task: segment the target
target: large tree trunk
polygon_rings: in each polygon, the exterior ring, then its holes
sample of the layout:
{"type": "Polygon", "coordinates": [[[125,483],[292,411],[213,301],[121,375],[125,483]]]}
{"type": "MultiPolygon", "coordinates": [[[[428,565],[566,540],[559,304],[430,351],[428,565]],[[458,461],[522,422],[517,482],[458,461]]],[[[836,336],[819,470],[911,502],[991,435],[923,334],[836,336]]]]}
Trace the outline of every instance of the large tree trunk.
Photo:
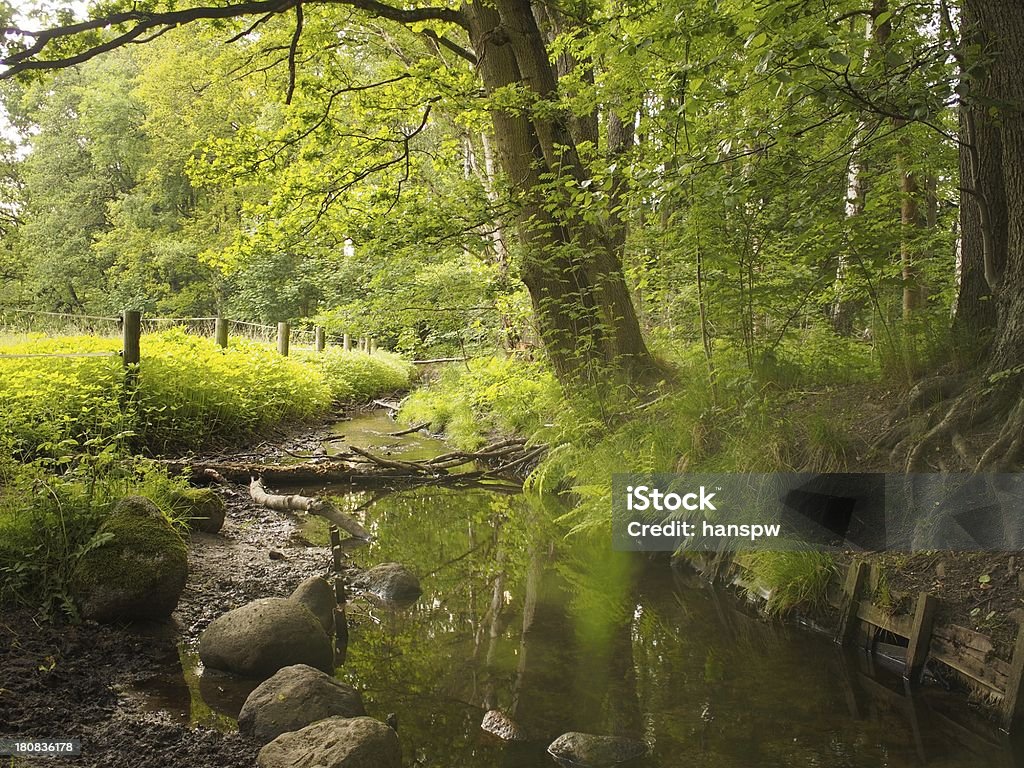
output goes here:
{"type": "MultiPolygon", "coordinates": [[[[981,298],[985,292],[976,284],[979,272],[996,299],[996,332],[988,363],[989,374],[1009,369],[1024,364],[1024,5],[1018,0],[965,0],[966,34],[982,43],[984,72],[969,79],[964,118],[968,125],[967,148],[970,179],[964,179],[964,185],[973,184],[964,201],[964,288],[981,298]]],[[[980,308],[965,306],[962,296],[960,311],[967,314],[962,322],[984,320],[985,314],[980,308]]]]}
{"type": "MultiPolygon", "coordinates": [[[[517,198],[516,222],[523,249],[521,276],[531,296],[542,340],[563,387],[643,384],[655,374],[658,369],[644,342],[616,248],[607,233],[573,209],[551,211],[548,191],[553,179],[577,185],[588,179],[564,116],[553,115],[549,104],[535,110],[492,110],[492,117],[499,160],[517,198]]],[[[540,100],[554,97],[557,82],[544,42],[528,0],[498,0],[493,7],[475,3],[467,8],[473,42],[485,88],[491,93],[510,85],[527,86],[540,100]]]]}

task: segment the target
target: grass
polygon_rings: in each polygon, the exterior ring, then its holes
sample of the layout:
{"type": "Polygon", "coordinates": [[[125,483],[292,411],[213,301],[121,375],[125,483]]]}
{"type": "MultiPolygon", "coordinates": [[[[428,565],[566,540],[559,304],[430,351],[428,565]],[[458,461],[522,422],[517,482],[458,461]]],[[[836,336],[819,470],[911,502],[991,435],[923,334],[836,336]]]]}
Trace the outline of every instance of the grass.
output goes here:
{"type": "MultiPolygon", "coordinates": [[[[451,365],[434,383],[414,393],[402,406],[399,418],[409,423],[427,422],[462,448],[473,449],[497,434],[517,433],[551,446],[547,456],[526,481],[527,492],[540,499],[553,494],[571,502],[569,510],[559,512],[559,521],[570,535],[600,535],[610,524],[612,474],[623,472],[718,472],[837,471],[844,467],[848,450],[844,436],[823,414],[803,414],[796,423],[792,418],[793,394],[800,388],[833,386],[868,381],[877,376],[878,364],[869,348],[856,342],[843,342],[843,354],[835,353],[827,333],[813,329],[799,342],[782,342],[768,360],[751,372],[740,350],[722,343],[716,355],[716,392],[712,392],[701,347],[661,344],[658,355],[674,370],[674,383],[655,397],[603,405],[605,418],[596,417],[601,407],[564,398],[550,373],[541,364],[500,357],[473,361],[471,369],[451,365]]],[[[750,552],[741,565],[752,572],[752,579],[773,595],[767,609],[774,613],[815,605],[822,599],[833,571],[830,557],[816,553],[750,552]]]]}
{"type": "Polygon", "coordinates": [[[73,617],[77,613],[69,593],[69,586],[83,555],[104,542],[96,532],[119,499],[131,494],[149,497],[180,531],[186,523],[177,516],[171,500],[187,486],[184,480],[168,477],[160,468],[145,462],[114,460],[112,453],[103,453],[99,458],[61,475],[54,475],[41,465],[20,465],[8,459],[0,470],[0,605],[39,608],[45,613],[57,609],[73,617]]]}
{"type": "Polygon", "coordinates": [[[834,561],[829,554],[815,551],[759,551],[737,553],[735,560],[746,572],[755,595],[759,587],[769,594],[764,610],[771,615],[782,615],[799,608],[805,611],[813,611],[824,604],[829,584],[836,572],[834,561]]]}

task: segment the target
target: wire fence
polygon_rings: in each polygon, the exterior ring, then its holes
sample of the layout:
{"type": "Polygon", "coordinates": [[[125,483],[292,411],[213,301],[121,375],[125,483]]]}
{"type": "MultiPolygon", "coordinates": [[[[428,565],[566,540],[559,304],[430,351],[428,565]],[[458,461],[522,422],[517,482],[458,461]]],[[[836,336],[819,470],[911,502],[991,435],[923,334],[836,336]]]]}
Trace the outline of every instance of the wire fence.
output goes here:
{"type": "MultiPolygon", "coordinates": [[[[120,317],[42,311],[0,306],[0,339],[15,343],[38,337],[63,337],[85,335],[110,338],[123,337],[128,344],[124,317],[132,314],[138,322],[137,334],[157,332],[171,328],[180,328],[190,334],[214,339],[225,346],[229,337],[246,339],[263,345],[274,346],[285,356],[291,350],[319,351],[329,344],[373,352],[377,346],[373,337],[353,338],[346,334],[328,334],[321,328],[293,328],[287,323],[272,325],[215,317],[156,317],[127,313],[120,317]]],[[[123,355],[123,352],[0,353],[0,359],[98,357],[123,355]]]]}

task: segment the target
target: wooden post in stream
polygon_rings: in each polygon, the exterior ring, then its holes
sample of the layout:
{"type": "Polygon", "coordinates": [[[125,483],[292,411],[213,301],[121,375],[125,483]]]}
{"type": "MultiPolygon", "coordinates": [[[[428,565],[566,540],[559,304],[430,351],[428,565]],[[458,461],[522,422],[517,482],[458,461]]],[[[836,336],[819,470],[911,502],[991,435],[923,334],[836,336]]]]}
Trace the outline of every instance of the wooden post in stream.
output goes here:
{"type": "Polygon", "coordinates": [[[316,326],[314,332],[314,343],[315,351],[319,353],[324,351],[325,347],[325,334],[323,326],[316,326]]]}
{"type": "Polygon", "coordinates": [[[228,345],[228,323],[226,319],[218,316],[215,321],[215,339],[218,346],[225,349],[228,345]]]}
{"type": "Polygon", "coordinates": [[[288,322],[279,322],[277,328],[277,345],[279,354],[283,356],[288,356],[289,352],[290,332],[290,327],[288,322]]]}
{"type": "Polygon", "coordinates": [[[331,525],[329,529],[333,562],[334,584],[336,603],[334,615],[335,623],[335,665],[344,665],[347,656],[348,628],[346,611],[347,601],[347,593],[346,582],[342,567],[342,554],[340,533],[337,526],[331,525]]]}

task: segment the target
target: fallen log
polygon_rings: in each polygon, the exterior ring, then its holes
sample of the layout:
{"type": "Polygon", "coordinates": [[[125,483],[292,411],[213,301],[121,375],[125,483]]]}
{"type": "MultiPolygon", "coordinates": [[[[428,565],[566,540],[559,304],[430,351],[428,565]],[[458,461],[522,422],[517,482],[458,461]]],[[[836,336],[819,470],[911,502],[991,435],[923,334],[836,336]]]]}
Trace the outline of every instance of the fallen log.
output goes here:
{"type": "Polygon", "coordinates": [[[431,422],[427,421],[428,422],[423,422],[399,431],[388,433],[388,436],[393,437],[399,437],[412,434],[430,426],[431,422]]]}
{"type": "Polygon", "coordinates": [[[250,481],[249,488],[250,496],[256,503],[268,508],[280,511],[299,511],[322,517],[353,536],[367,541],[372,538],[370,533],[355,519],[339,510],[327,500],[295,494],[281,495],[268,493],[260,479],[253,476],[250,481]]]}

